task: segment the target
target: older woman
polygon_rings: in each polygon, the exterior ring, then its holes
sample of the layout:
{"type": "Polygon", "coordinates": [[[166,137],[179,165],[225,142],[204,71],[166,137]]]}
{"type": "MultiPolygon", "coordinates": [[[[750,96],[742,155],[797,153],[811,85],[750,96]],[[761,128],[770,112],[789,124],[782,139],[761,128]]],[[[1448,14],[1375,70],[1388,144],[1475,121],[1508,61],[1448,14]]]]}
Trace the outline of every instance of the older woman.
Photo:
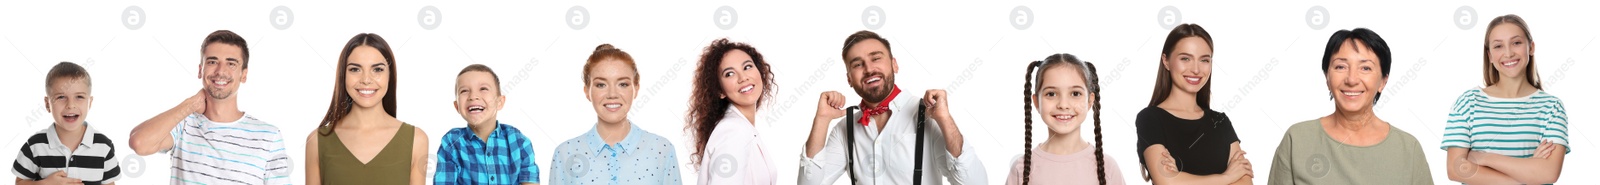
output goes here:
{"type": "Polygon", "coordinates": [[[1370,29],[1359,28],[1352,30],[1339,30],[1328,40],[1321,66],[1325,76],[1327,88],[1335,101],[1334,113],[1318,119],[1297,123],[1287,130],[1275,153],[1269,178],[1269,184],[1433,184],[1428,166],[1419,143],[1413,136],[1392,126],[1375,115],[1373,109],[1374,102],[1380,97],[1388,76],[1392,62],[1389,49],[1384,40],[1370,29]]]}

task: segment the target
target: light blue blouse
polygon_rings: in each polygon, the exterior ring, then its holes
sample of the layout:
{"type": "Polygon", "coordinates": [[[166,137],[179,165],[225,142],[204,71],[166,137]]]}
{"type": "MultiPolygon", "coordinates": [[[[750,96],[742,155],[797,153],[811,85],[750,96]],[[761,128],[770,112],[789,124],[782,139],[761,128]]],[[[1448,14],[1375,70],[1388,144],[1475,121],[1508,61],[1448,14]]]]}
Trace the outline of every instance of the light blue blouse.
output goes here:
{"type": "Polygon", "coordinates": [[[630,122],[630,130],[623,140],[615,144],[607,144],[599,136],[595,127],[584,134],[568,140],[559,145],[552,156],[550,184],[631,184],[676,185],[682,184],[674,146],[665,138],[645,131],[630,122]]]}

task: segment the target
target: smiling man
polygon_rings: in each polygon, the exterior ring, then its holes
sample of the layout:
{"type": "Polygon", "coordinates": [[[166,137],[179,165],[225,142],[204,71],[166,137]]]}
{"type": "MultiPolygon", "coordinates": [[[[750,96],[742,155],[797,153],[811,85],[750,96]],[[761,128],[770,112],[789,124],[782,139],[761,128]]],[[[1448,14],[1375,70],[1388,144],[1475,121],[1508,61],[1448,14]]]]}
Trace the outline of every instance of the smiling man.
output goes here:
{"type": "Polygon", "coordinates": [[[169,153],[172,163],[170,180],[174,184],[289,184],[290,163],[278,128],[238,110],[237,90],[247,79],[249,59],[249,54],[245,39],[230,31],[218,30],[207,36],[203,42],[200,68],[197,75],[203,86],[201,90],[170,109],[140,124],[132,131],[129,143],[137,154],[143,156],[158,152],[169,153]]]}
{"type": "Polygon", "coordinates": [[[946,179],[952,184],[987,184],[984,167],[974,154],[975,150],[971,145],[965,145],[962,135],[948,112],[948,99],[945,91],[937,89],[927,90],[924,96],[902,95],[894,80],[899,66],[891,53],[889,41],[871,31],[859,31],[847,37],[843,49],[843,56],[848,72],[848,83],[860,97],[864,116],[858,119],[843,119],[829,131],[829,122],[846,115],[844,95],[835,91],[821,93],[813,125],[802,157],[799,184],[831,184],[846,172],[850,172],[852,181],[863,184],[917,184],[923,182],[942,184],[940,179],[946,179]],[[917,125],[922,118],[933,121],[921,127],[917,125]],[[919,110],[919,105],[925,105],[927,109],[919,110]],[[927,115],[918,115],[919,111],[923,111],[927,115]],[[896,138],[917,138],[914,140],[896,138]]]}

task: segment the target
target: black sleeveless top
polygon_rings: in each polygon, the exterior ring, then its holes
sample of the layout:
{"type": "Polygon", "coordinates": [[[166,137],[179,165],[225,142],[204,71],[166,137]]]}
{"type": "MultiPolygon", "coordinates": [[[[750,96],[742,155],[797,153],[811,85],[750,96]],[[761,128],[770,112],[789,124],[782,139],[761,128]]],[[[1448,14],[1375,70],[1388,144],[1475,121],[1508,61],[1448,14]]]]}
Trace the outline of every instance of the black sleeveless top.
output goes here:
{"type": "Polygon", "coordinates": [[[1143,155],[1146,148],[1155,144],[1162,144],[1176,161],[1178,170],[1196,175],[1207,175],[1224,173],[1227,168],[1231,144],[1239,140],[1229,119],[1219,112],[1207,109],[1201,118],[1194,120],[1190,120],[1179,118],[1161,108],[1152,106],[1142,110],[1137,114],[1136,124],[1138,137],[1137,146],[1141,167],[1145,166],[1146,160],[1143,155]]]}

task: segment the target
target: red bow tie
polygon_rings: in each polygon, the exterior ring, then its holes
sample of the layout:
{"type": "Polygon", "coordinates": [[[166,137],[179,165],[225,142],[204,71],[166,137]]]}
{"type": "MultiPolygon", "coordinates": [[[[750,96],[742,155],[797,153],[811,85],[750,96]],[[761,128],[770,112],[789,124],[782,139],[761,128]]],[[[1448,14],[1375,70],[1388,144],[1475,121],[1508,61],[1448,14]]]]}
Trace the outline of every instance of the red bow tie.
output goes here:
{"type": "Polygon", "coordinates": [[[875,108],[866,108],[867,103],[863,101],[861,104],[863,115],[858,121],[861,125],[865,126],[869,126],[871,122],[870,117],[875,115],[884,114],[889,112],[889,105],[892,100],[902,91],[896,86],[892,91],[885,99],[881,100],[875,108]]]}

